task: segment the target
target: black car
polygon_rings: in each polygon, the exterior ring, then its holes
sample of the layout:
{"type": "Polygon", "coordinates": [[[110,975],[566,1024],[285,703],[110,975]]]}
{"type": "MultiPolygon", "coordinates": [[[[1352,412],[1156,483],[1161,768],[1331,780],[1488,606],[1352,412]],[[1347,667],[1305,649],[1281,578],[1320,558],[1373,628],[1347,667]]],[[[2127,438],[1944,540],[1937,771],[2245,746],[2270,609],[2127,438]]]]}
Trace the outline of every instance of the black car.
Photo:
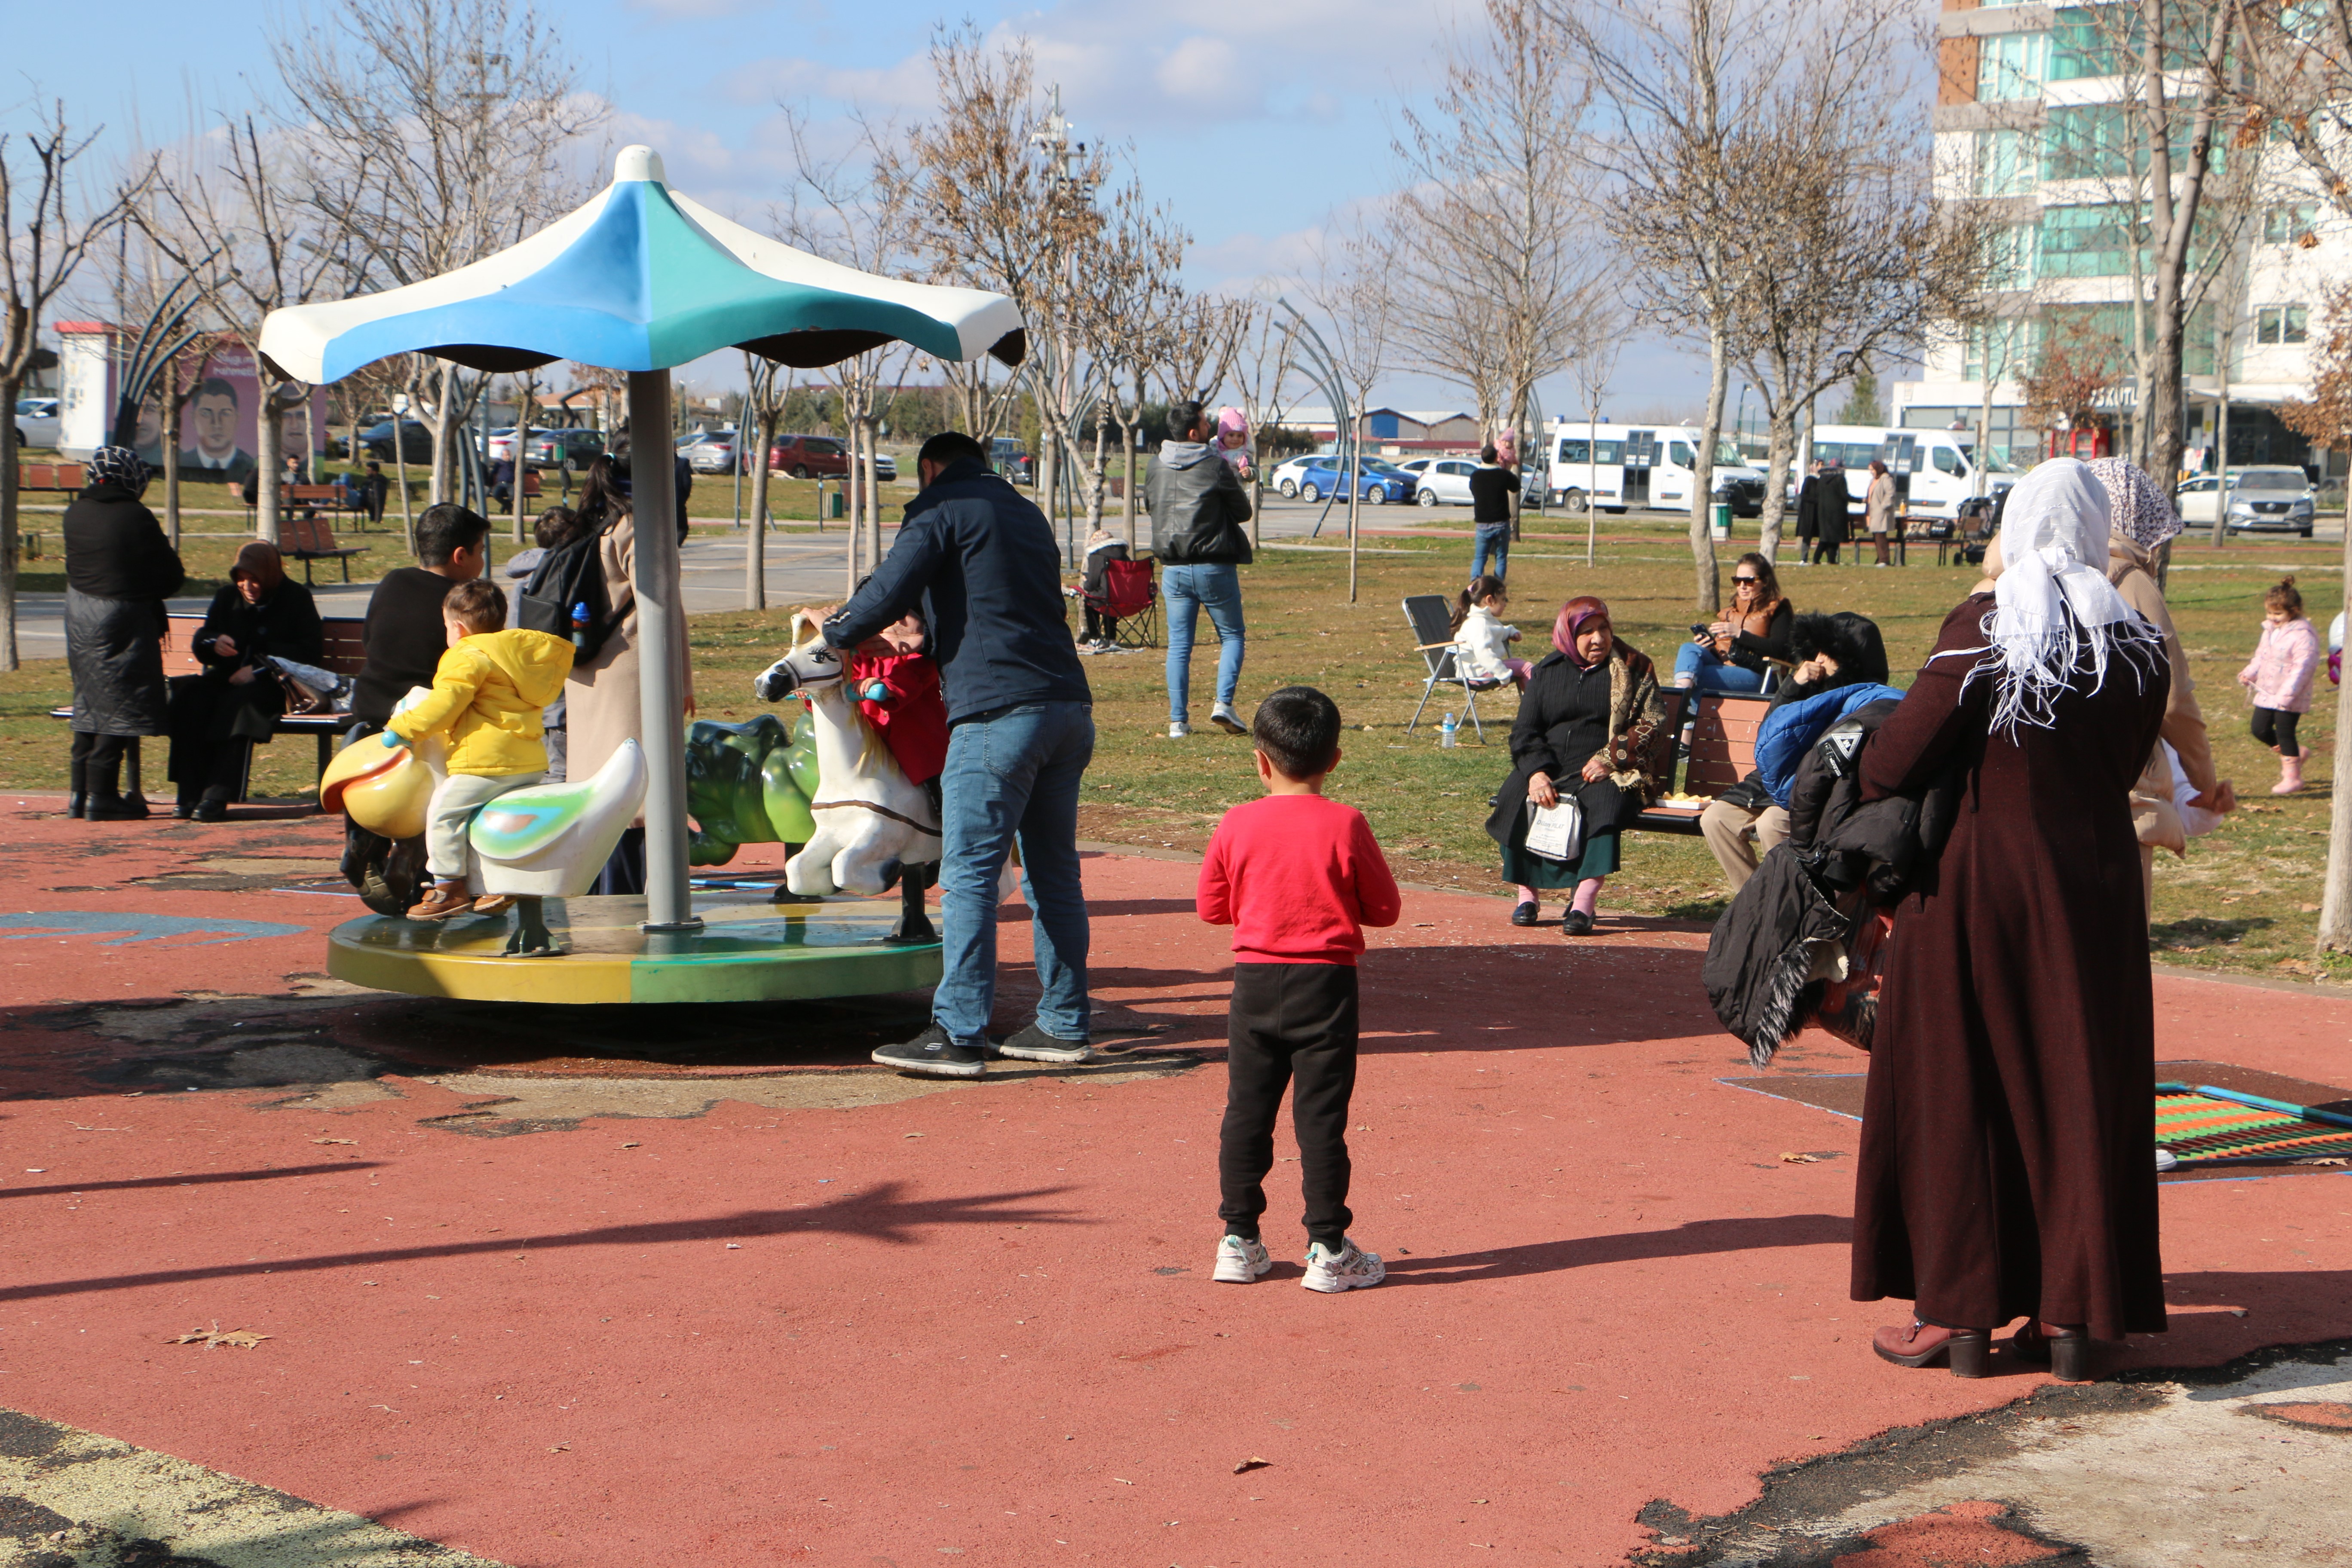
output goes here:
{"type": "Polygon", "coordinates": [[[533,468],[551,468],[567,464],[582,469],[605,450],[604,437],[593,428],[547,428],[534,435],[527,446],[528,459],[533,468]]]}
{"type": "MultiPolygon", "coordinates": [[[[432,427],[411,418],[401,422],[404,461],[415,463],[430,462],[433,453],[432,427]]],[[[393,441],[393,421],[387,419],[360,431],[358,439],[370,457],[383,462],[394,462],[393,441]]],[[[329,456],[336,458],[347,456],[347,443],[338,439],[329,443],[329,456]]]]}

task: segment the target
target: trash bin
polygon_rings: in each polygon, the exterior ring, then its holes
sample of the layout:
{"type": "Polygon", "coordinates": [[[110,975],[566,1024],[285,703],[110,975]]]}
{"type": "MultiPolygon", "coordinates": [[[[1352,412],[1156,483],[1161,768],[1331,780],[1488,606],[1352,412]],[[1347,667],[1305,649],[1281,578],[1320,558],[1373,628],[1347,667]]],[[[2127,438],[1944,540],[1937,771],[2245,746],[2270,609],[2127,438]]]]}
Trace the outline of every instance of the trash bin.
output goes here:
{"type": "Polygon", "coordinates": [[[840,519],[846,516],[845,492],[841,489],[836,489],[830,495],[830,516],[835,519],[840,519]]]}
{"type": "Polygon", "coordinates": [[[1731,508],[1728,502],[1712,503],[1710,531],[1712,538],[1717,541],[1729,540],[1731,532],[1731,508]]]}

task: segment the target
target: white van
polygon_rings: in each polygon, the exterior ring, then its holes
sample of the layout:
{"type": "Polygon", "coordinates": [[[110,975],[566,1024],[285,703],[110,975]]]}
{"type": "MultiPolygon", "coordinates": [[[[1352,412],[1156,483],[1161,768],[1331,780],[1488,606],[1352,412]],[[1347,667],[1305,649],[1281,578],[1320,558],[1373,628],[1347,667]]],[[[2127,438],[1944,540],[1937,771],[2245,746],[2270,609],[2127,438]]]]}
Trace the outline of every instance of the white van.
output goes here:
{"type": "MultiPolygon", "coordinates": [[[[1691,513],[1696,510],[1694,469],[1698,432],[1695,426],[1629,426],[1559,417],[1547,433],[1549,500],[1576,513],[1593,504],[1613,513],[1639,508],[1691,513]]],[[[1735,516],[1751,518],[1760,514],[1766,482],[1763,472],[1746,464],[1728,437],[1720,440],[1713,475],[1714,500],[1729,502],[1735,516]]]]}
{"type": "MultiPolygon", "coordinates": [[[[1895,478],[1905,510],[1915,514],[1952,517],[1958,502],[1976,494],[1977,470],[1974,433],[1879,426],[1815,426],[1812,434],[1812,458],[1842,463],[1856,514],[1866,500],[1871,460],[1882,460],[1895,478]]],[[[1993,458],[1987,466],[1985,494],[1993,496],[2011,487],[2018,476],[1993,458]]],[[[1791,474],[1790,498],[1804,472],[1791,474]]],[[[1796,466],[1809,471],[1809,463],[1796,466]]]]}

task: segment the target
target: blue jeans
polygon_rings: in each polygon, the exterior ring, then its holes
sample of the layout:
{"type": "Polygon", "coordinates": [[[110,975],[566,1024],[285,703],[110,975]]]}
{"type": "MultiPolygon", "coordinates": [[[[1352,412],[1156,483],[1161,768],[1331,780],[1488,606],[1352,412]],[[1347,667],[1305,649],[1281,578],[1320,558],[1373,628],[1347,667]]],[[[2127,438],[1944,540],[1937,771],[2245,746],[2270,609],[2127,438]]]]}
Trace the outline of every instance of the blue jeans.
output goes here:
{"type": "Polygon", "coordinates": [[[1474,563],[1471,575],[1473,579],[1485,574],[1490,554],[1496,566],[1493,575],[1499,579],[1507,579],[1511,525],[1505,523],[1476,524],[1474,538],[1474,563]]]}
{"type": "Polygon", "coordinates": [[[1693,685],[1696,689],[1748,693],[1761,691],[1762,674],[1722,659],[1711,647],[1687,640],[1679,647],[1675,661],[1675,675],[1694,677],[1693,685]]]}
{"type": "Polygon", "coordinates": [[[1204,607],[1220,641],[1217,702],[1225,706],[1234,703],[1244,659],[1245,632],[1237,568],[1230,563],[1167,566],[1160,580],[1168,614],[1168,647],[1166,675],[1171,722],[1188,722],[1190,665],[1199,612],[1204,607]]]}
{"type": "Polygon", "coordinates": [[[1089,703],[1063,700],[1021,704],[961,721],[952,726],[943,775],[941,888],[944,973],[933,997],[932,1019],[960,1045],[982,1048],[994,999],[999,878],[1017,833],[1022,854],[1024,894],[1032,910],[1035,966],[1043,992],[1035,1023],[1048,1034],[1066,1041],[1090,1038],[1090,1007],[1087,981],[1089,932],[1076,840],[1080,781],[1094,752],[1095,730],[1089,703]]]}

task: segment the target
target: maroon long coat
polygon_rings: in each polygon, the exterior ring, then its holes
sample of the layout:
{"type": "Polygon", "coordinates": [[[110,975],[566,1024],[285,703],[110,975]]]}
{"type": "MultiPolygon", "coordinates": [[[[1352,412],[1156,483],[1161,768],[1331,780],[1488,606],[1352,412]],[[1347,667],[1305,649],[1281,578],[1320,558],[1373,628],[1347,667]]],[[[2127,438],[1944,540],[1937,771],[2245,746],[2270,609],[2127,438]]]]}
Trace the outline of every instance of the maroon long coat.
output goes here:
{"type": "MultiPolygon", "coordinates": [[[[1912,1299],[1924,1320],[1958,1327],[1998,1327],[2027,1315],[2111,1340],[2165,1329],[2154,1167],[2152,995],[2141,868],[2127,795],[2158,735],[2169,679],[2160,658],[2143,668],[2116,658],[2101,689],[2080,678],[2047,729],[2020,726],[2012,738],[1990,734],[1990,679],[1962,684],[1973,658],[1932,660],[1862,754],[1864,792],[1872,798],[1919,787],[1954,760],[1968,769],[1958,819],[1927,889],[1906,897],[1895,918],[1868,1079],[1857,1184],[1852,1297],[1912,1299]]],[[[1946,618],[1937,649],[1978,647],[1990,595],[1969,598],[1946,618]]]]}

